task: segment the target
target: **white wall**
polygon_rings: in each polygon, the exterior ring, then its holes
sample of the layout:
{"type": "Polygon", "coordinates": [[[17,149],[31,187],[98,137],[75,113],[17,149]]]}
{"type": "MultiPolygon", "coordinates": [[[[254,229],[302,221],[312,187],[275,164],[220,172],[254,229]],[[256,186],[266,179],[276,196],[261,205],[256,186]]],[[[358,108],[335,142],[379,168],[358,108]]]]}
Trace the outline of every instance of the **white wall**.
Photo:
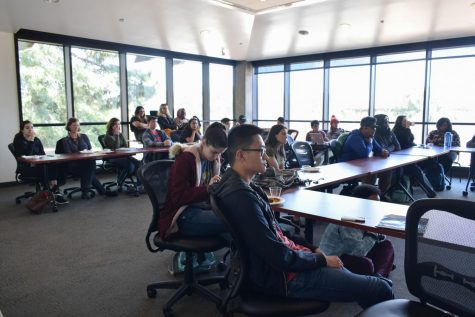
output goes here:
{"type": "Polygon", "coordinates": [[[0,32],[0,132],[0,183],[15,181],[14,171],[16,167],[16,163],[13,157],[7,148],[8,144],[12,142],[14,134],[19,130],[19,113],[16,78],[15,61],[14,34],[10,33],[0,32]]]}

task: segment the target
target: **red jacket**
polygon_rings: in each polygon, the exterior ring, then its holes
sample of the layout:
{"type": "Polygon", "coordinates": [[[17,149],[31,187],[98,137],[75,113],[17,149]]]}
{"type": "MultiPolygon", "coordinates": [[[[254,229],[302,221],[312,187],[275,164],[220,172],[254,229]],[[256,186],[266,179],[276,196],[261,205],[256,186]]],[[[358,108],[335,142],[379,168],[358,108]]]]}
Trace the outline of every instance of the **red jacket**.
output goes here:
{"type": "MultiPolygon", "coordinates": [[[[159,224],[160,235],[162,239],[166,238],[169,234],[176,232],[178,228],[176,224],[176,220],[183,210],[189,205],[194,203],[205,202],[209,199],[209,194],[205,185],[198,186],[201,176],[201,170],[198,176],[197,168],[201,169],[201,162],[197,148],[200,145],[187,147],[181,154],[177,156],[175,161],[171,168],[169,176],[167,198],[164,208],[160,211],[159,224]]],[[[215,162],[213,168],[215,176],[219,170],[219,162],[215,162]]]]}

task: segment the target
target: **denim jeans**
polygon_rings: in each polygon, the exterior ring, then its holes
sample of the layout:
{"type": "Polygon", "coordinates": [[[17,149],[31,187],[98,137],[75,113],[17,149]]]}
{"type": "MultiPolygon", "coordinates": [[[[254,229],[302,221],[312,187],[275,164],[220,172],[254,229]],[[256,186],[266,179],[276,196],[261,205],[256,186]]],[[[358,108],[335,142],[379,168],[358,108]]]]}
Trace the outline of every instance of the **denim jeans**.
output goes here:
{"type": "Polygon", "coordinates": [[[392,289],[387,282],[377,277],[354,274],[344,268],[342,269],[324,267],[308,271],[298,272],[296,277],[288,283],[288,297],[312,299],[334,302],[344,302],[357,301],[361,307],[366,308],[377,303],[395,298],[392,289]]]}
{"type": "Polygon", "coordinates": [[[223,223],[219,220],[211,209],[203,209],[198,207],[192,206],[188,206],[182,213],[179,217],[177,221],[178,226],[181,233],[192,236],[202,236],[224,234],[223,237],[229,240],[227,230],[223,223]]]}

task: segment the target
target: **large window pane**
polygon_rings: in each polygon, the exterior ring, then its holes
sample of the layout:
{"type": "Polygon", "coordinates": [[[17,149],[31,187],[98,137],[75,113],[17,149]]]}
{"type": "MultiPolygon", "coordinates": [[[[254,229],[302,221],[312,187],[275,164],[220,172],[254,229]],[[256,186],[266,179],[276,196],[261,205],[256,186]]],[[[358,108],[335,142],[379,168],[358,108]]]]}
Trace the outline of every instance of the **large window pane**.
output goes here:
{"type": "Polygon", "coordinates": [[[175,115],[178,108],[185,108],[188,117],[197,116],[201,120],[203,116],[203,112],[202,78],[202,63],[193,61],[174,59],[173,62],[173,81],[174,105],[175,115]]]}
{"type": "MultiPolygon", "coordinates": [[[[66,121],[66,99],[63,46],[60,46],[22,41],[18,41],[18,45],[20,66],[20,75],[22,106],[22,115],[25,120],[30,120],[34,123],[61,123],[66,121]]],[[[45,138],[50,138],[46,134],[45,138]]]]}
{"type": "Polygon", "coordinates": [[[133,54],[127,54],[127,72],[128,94],[128,120],[134,115],[135,109],[138,105],[144,107],[146,114],[149,114],[151,110],[158,110],[159,105],[166,102],[166,81],[165,58],[133,54]]]}
{"type": "Polygon", "coordinates": [[[225,117],[229,118],[233,118],[233,93],[234,81],[233,66],[218,64],[209,64],[210,84],[210,121],[218,121],[225,117]]]}
{"type": "Polygon", "coordinates": [[[34,126],[34,129],[37,136],[41,141],[43,145],[44,149],[47,154],[54,154],[56,146],[56,142],[66,136],[67,136],[67,132],[64,126],[50,126],[44,127],[34,126]]]}
{"type": "Polygon", "coordinates": [[[258,74],[258,116],[259,120],[275,120],[279,117],[284,115],[284,72],[275,73],[258,74]]]}
{"type": "Polygon", "coordinates": [[[113,52],[79,48],[72,48],[71,51],[74,103],[74,116],[78,118],[81,122],[105,122],[114,117],[120,118],[120,95],[119,72],[119,57],[117,52],[113,52]]]}
{"type": "Polygon", "coordinates": [[[430,85],[430,94],[429,121],[433,122],[437,121],[440,117],[447,117],[453,122],[475,122],[475,90],[472,88],[475,87],[475,57],[433,60],[432,67],[430,85]]]}
{"type": "Polygon", "coordinates": [[[376,79],[375,102],[375,114],[384,114],[388,115],[391,121],[395,121],[398,115],[406,115],[411,121],[422,121],[424,93],[425,61],[415,61],[413,62],[406,62],[387,64],[381,64],[376,66],[376,79]]]}
{"type": "Polygon", "coordinates": [[[290,120],[308,120],[309,122],[316,119],[320,120],[322,119],[323,105],[323,69],[312,69],[314,70],[298,71],[290,72],[290,120]]]}
{"type": "Polygon", "coordinates": [[[336,115],[339,120],[344,121],[360,121],[362,117],[368,116],[369,104],[370,66],[356,66],[354,67],[347,67],[331,68],[329,77],[330,79],[329,88],[329,115],[336,115]]]}

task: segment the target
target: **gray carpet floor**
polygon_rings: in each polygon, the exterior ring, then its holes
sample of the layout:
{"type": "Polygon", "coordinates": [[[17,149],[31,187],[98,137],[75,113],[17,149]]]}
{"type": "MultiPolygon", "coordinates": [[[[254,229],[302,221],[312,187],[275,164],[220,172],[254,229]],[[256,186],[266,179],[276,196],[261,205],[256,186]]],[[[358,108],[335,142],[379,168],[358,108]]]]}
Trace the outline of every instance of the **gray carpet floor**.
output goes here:
{"type": "MultiPolygon", "coordinates": [[[[121,194],[117,197],[97,197],[91,200],[72,199],[69,205],[60,207],[60,211],[56,213],[49,212],[39,215],[31,215],[22,204],[16,205],[13,198],[30,188],[26,186],[14,186],[0,189],[0,310],[4,317],[27,316],[162,316],[162,305],[172,295],[172,291],[160,290],[156,299],[149,299],[146,295],[146,284],[153,282],[173,278],[167,271],[174,253],[166,252],[152,254],[145,248],[144,237],[151,218],[151,205],[146,195],[135,197],[121,194]]],[[[183,299],[174,306],[175,316],[221,316],[214,305],[198,296],[191,296],[183,299]]],[[[412,298],[406,287],[403,267],[404,253],[404,240],[392,238],[396,251],[396,270],[391,273],[396,296],[400,298],[412,298]]],[[[329,309],[322,316],[353,316],[361,310],[356,303],[332,303],[329,309]]],[[[459,183],[458,178],[454,183],[451,191],[444,191],[438,196],[465,199],[475,199],[475,192],[465,198],[460,195],[466,182],[459,183]]],[[[326,224],[316,224],[315,235],[318,240],[326,224]]],[[[415,188],[416,199],[424,197],[420,188],[415,188]]]]}

